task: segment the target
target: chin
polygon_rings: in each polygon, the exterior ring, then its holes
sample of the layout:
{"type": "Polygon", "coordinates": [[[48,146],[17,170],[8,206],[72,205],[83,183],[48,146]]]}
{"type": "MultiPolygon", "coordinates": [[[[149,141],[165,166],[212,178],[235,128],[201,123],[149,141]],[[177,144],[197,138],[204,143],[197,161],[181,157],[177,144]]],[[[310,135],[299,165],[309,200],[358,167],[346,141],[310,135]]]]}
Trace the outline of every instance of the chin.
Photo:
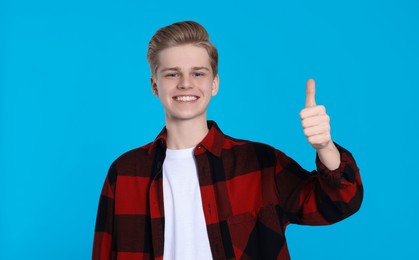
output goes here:
{"type": "Polygon", "coordinates": [[[206,116],[205,113],[195,114],[191,114],[184,113],[180,114],[173,114],[170,116],[169,117],[171,120],[178,121],[194,120],[199,119],[206,116]]]}

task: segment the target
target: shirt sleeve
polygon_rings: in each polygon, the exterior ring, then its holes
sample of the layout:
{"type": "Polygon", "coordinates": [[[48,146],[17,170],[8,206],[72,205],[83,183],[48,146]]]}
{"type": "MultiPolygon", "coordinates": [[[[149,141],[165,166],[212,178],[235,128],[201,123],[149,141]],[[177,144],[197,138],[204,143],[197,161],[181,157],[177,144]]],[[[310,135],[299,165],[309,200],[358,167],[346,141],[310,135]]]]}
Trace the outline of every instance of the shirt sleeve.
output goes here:
{"type": "Polygon", "coordinates": [[[348,217],[358,211],[361,205],[363,197],[363,188],[358,167],[351,153],[337,144],[335,144],[340,153],[341,161],[339,168],[332,171],[327,169],[316,155],[316,160],[317,170],[310,172],[304,169],[296,162],[281,152],[276,150],[275,182],[278,193],[281,206],[290,223],[309,225],[325,225],[335,223],[348,217]]]}
{"type": "Polygon", "coordinates": [[[114,204],[115,184],[117,171],[116,168],[116,161],[111,166],[109,170],[102,189],[99,201],[95,230],[93,246],[92,259],[94,260],[115,259],[112,256],[112,246],[113,236],[112,236],[114,213],[114,204]]]}

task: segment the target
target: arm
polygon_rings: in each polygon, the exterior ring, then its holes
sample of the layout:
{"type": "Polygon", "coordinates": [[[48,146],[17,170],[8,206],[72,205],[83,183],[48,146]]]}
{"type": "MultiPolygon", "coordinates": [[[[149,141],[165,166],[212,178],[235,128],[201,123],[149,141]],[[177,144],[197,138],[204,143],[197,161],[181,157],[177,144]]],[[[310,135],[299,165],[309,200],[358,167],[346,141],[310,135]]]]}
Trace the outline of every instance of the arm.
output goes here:
{"type": "Polygon", "coordinates": [[[317,106],[315,100],[315,85],[314,80],[308,80],[306,90],[306,104],[304,109],[300,113],[305,135],[310,143],[317,152],[316,162],[317,166],[317,171],[309,172],[303,169],[294,161],[278,151],[277,158],[279,162],[276,179],[278,192],[284,209],[287,213],[291,222],[302,224],[315,225],[330,224],[341,220],[351,215],[357,211],[361,205],[363,194],[363,190],[358,168],[352,156],[348,151],[334,143],[331,138],[330,129],[330,119],[324,106],[317,106]]]}
{"type": "Polygon", "coordinates": [[[358,168],[355,161],[350,152],[338,145],[334,144],[340,155],[340,163],[337,169],[329,170],[322,162],[318,155],[316,159],[317,171],[310,172],[303,169],[300,165],[280,151],[276,151],[277,164],[275,168],[276,175],[275,180],[280,201],[280,205],[288,219],[292,223],[308,225],[323,225],[335,223],[346,218],[358,211],[361,205],[363,196],[363,188],[358,168]]]}
{"type": "Polygon", "coordinates": [[[95,260],[113,259],[112,254],[112,238],[113,223],[114,201],[114,192],[116,177],[116,161],[111,166],[101,192],[98,209],[95,230],[93,246],[92,259],[95,260]]]}

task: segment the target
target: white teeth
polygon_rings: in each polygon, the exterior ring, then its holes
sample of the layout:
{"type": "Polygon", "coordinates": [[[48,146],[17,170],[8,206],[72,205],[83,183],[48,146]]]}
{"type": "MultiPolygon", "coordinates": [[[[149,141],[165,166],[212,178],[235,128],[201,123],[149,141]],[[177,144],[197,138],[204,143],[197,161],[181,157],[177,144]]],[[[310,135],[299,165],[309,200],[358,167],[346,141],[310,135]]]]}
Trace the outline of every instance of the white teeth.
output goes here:
{"type": "Polygon", "coordinates": [[[178,101],[186,102],[190,101],[193,101],[197,99],[197,97],[193,96],[177,96],[176,99],[178,101]]]}

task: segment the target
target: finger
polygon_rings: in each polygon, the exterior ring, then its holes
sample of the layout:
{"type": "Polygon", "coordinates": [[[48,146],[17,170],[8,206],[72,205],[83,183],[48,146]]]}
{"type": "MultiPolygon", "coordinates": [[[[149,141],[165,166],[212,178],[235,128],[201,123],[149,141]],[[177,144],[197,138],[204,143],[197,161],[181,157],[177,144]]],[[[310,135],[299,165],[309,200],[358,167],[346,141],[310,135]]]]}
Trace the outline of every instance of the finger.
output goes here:
{"type": "Polygon", "coordinates": [[[322,134],[308,137],[308,140],[311,145],[317,146],[319,147],[327,145],[332,139],[330,133],[328,134],[322,134]]]}
{"type": "Polygon", "coordinates": [[[319,116],[306,118],[301,121],[301,123],[304,129],[305,128],[312,127],[317,125],[330,124],[330,117],[327,115],[323,115],[319,116]]]}
{"type": "Polygon", "coordinates": [[[326,109],[324,106],[320,105],[319,106],[304,108],[304,109],[300,111],[300,115],[301,119],[303,119],[315,116],[324,115],[328,113],[326,113],[326,109]]]}
{"type": "Polygon", "coordinates": [[[306,84],[306,102],[305,107],[312,107],[316,106],[315,97],[315,83],[314,79],[309,79],[306,84]]]}
{"type": "Polygon", "coordinates": [[[303,132],[306,137],[309,137],[322,134],[329,134],[331,129],[329,124],[321,124],[323,125],[319,125],[312,127],[305,128],[303,132]]]}

